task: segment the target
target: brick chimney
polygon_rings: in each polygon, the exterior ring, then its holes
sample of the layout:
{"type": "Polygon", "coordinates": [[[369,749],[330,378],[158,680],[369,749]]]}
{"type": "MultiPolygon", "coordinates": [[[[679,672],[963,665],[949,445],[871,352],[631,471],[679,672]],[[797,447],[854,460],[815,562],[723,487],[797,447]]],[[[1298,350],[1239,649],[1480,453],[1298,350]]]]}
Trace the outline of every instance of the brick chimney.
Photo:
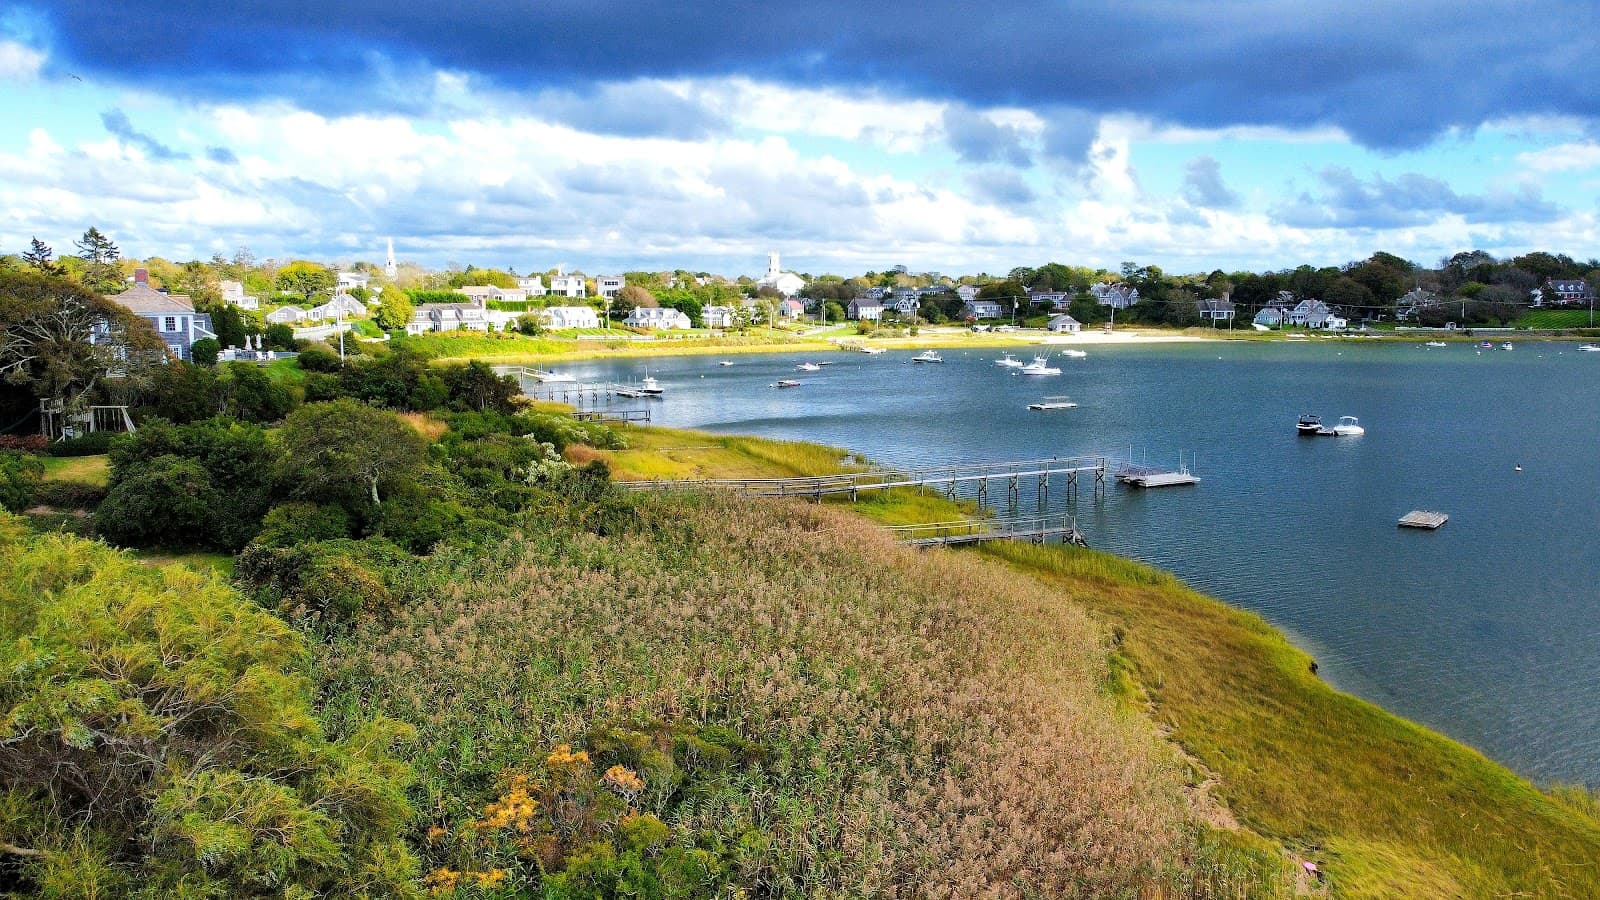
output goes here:
{"type": "Polygon", "coordinates": [[[143,285],[148,286],[149,278],[147,269],[143,268],[136,268],[134,275],[134,281],[136,285],[143,285]]]}

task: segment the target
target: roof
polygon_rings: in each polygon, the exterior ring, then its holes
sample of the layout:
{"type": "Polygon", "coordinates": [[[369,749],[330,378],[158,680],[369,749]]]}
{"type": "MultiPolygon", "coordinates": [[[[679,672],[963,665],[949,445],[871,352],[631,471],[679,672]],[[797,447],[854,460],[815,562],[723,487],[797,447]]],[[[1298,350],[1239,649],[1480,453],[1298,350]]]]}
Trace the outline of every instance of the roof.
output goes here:
{"type": "Polygon", "coordinates": [[[125,292],[110,296],[111,300],[136,313],[150,315],[185,313],[193,314],[194,310],[187,295],[169,295],[156,290],[143,283],[136,283],[125,292]]]}

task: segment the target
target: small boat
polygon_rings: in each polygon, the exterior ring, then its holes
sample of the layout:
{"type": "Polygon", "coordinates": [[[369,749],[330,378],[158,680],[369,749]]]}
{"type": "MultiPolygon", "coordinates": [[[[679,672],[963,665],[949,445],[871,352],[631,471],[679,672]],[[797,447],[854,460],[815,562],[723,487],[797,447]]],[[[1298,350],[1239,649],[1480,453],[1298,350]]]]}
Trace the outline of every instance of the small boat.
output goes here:
{"type": "Polygon", "coordinates": [[[1062,352],[1062,355],[1071,358],[1086,358],[1088,354],[1084,351],[1075,349],[1067,349],[1062,352]]]}
{"type": "Polygon", "coordinates": [[[718,365],[722,367],[730,367],[735,364],[731,361],[726,360],[718,362],[718,365]]]}
{"type": "Polygon", "coordinates": [[[819,371],[821,367],[817,364],[809,362],[805,362],[796,366],[796,369],[800,371],[812,372],[819,371]]]}
{"type": "Polygon", "coordinates": [[[535,369],[531,371],[534,378],[543,383],[571,383],[577,380],[571,375],[549,371],[535,369]]]}
{"type": "Polygon", "coordinates": [[[1359,436],[1364,434],[1364,428],[1360,426],[1357,418],[1352,416],[1343,416],[1335,426],[1326,433],[1336,436],[1359,436]]]}
{"type": "Polygon", "coordinates": [[[1037,411],[1046,411],[1078,408],[1078,404],[1069,400],[1065,397],[1046,397],[1042,401],[1029,404],[1027,409],[1037,411]]]}
{"type": "Polygon", "coordinates": [[[803,383],[799,380],[785,379],[776,382],[773,387],[782,389],[783,388],[792,388],[800,386],[803,383]]]}
{"type": "Polygon", "coordinates": [[[1494,345],[1491,341],[1485,340],[1477,343],[1476,347],[1480,350],[1493,349],[1494,345]]]}
{"type": "Polygon", "coordinates": [[[1020,374],[1034,376],[1060,375],[1062,371],[1059,367],[1049,366],[1045,357],[1036,355],[1033,362],[1017,370],[1020,374]]]}
{"type": "Polygon", "coordinates": [[[650,396],[659,396],[663,394],[664,390],[653,376],[646,375],[642,380],[638,389],[640,393],[650,396]]]}
{"type": "Polygon", "coordinates": [[[1436,341],[1430,341],[1426,343],[1426,347],[1438,347],[1440,348],[1448,346],[1446,342],[1440,341],[1434,340],[1436,341]]]}
{"type": "Polygon", "coordinates": [[[938,351],[930,349],[925,351],[917,356],[913,357],[911,361],[915,363],[942,363],[943,360],[938,351]]]}
{"type": "Polygon", "coordinates": [[[864,346],[860,348],[861,352],[872,355],[878,355],[886,352],[886,348],[880,347],[870,347],[864,346]]]}
{"type": "Polygon", "coordinates": [[[1007,353],[1000,359],[996,361],[996,365],[1008,368],[1022,368],[1026,364],[1014,358],[1011,354],[1007,353]]]}
{"type": "Polygon", "coordinates": [[[1500,345],[1499,349],[1509,351],[1514,349],[1514,345],[1509,341],[1505,341],[1500,345]]]}
{"type": "Polygon", "coordinates": [[[1594,344],[1582,344],[1577,349],[1582,352],[1600,352],[1600,345],[1594,344]]]}
{"type": "Polygon", "coordinates": [[[1303,436],[1316,435],[1323,429],[1323,427],[1320,417],[1314,414],[1303,414],[1298,420],[1296,425],[1297,433],[1303,436]]]}

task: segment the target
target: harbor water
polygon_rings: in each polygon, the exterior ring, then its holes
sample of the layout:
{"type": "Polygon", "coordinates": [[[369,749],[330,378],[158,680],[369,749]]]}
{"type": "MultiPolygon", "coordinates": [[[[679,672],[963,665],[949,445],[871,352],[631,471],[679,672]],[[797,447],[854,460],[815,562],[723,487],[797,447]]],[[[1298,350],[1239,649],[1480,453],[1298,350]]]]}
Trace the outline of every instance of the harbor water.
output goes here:
{"type": "Polygon", "coordinates": [[[1165,468],[1191,463],[1202,484],[1144,492],[1114,486],[1102,499],[1085,489],[1070,506],[1091,545],[1169,569],[1198,589],[1261,614],[1318,659],[1320,674],[1335,685],[1466,742],[1535,779],[1600,783],[1600,354],[1576,352],[1576,343],[1520,343],[1516,350],[1314,341],[1090,347],[1086,359],[1050,354],[1062,376],[1030,378],[995,365],[1003,351],[946,349],[943,364],[912,364],[913,353],[737,356],[725,367],[716,356],[577,363],[559,369],[583,380],[629,382],[649,371],[666,388],[662,399],[621,401],[616,408],[650,408],[655,424],[826,443],[895,465],[1022,459],[1104,452],[1165,468]],[[1367,433],[1360,437],[1299,437],[1293,424],[1304,413],[1358,416],[1367,433]],[[1399,517],[1416,508],[1448,512],[1450,522],[1436,532],[1396,528],[1399,517]],[[1047,395],[1065,395],[1080,406],[1043,413],[1026,408],[1047,395]],[[818,372],[795,371],[806,360],[832,362],[818,372]],[[773,389],[778,379],[799,379],[798,388],[773,389]]]}

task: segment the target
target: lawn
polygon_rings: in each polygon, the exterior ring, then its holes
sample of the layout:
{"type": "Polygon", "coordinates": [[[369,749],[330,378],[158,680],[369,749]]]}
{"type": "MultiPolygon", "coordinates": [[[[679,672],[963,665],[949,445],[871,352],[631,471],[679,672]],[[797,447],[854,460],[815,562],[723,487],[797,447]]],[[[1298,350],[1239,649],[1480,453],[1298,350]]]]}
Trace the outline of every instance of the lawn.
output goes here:
{"type": "Polygon", "coordinates": [[[74,457],[42,457],[46,480],[83,483],[99,486],[106,486],[109,477],[108,460],[106,454],[74,457]]]}
{"type": "Polygon", "coordinates": [[[1583,328],[1591,327],[1595,320],[1588,309],[1542,309],[1530,311],[1512,323],[1515,327],[1544,330],[1583,328]]]}

